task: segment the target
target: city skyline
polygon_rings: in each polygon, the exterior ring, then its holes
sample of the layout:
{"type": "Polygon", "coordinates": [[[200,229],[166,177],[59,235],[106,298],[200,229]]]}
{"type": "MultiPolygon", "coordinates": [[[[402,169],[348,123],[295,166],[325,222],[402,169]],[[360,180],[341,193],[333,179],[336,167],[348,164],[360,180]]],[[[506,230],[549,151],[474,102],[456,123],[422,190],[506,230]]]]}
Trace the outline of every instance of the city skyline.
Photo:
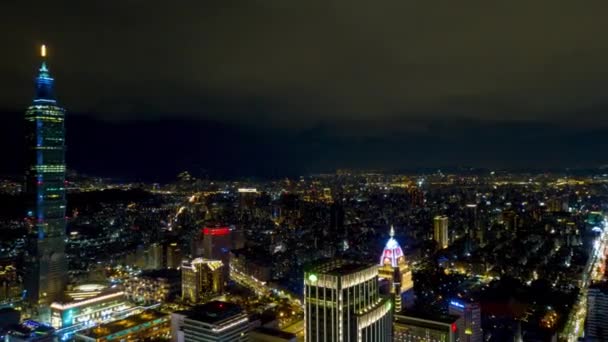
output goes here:
{"type": "Polygon", "coordinates": [[[100,341],[403,342],[595,342],[608,341],[608,162],[603,153],[608,147],[608,63],[608,45],[603,44],[605,3],[592,0],[584,6],[546,0],[524,4],[475,1],[469,6],[448,1],[437,4],[394,1],[371,5],[361,0],[295,3],[280,0],[176,3],[136,0],[73,3],[34,1],[5,3],[0,24],[11,28],[0,63],[5,89],[0,95],[0,222],[0,340],[8,342],[100,341]]]}

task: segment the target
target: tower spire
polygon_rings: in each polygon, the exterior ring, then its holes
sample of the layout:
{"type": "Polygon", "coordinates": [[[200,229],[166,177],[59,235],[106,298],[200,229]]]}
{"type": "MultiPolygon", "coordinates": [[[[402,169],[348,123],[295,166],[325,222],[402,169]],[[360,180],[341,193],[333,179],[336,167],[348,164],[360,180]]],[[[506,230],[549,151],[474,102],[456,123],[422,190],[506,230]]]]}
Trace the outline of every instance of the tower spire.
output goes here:
{"type": "Polygon", "coordinates": [[[54,81],[50,74],[49,70],[46,63],[46,59],[48,55],[47,47],[43,43],[40,47],[41,66],[38,71],[39,71],[38,75],[36,79],[36,100],[44,102],[54,102],[55,100],[53,92],[53,85],[54,81]]]}
{"type": "Polygon", "coordinates": [[[395,234],[394,227],[391,223],[391,225],[390,229],[389,234],[391,238],[394,237],[395,234]]]}
{"type": "Polygon", "coordinates": [[[39,77],[46,77],[46,78],[50,77],[49,71],[47,66],[46,64],[47,52],[47,48],[45,44],[42,44],[40,48],[40,56],[42,60],[40,69],[39,70],[39,77]]]}

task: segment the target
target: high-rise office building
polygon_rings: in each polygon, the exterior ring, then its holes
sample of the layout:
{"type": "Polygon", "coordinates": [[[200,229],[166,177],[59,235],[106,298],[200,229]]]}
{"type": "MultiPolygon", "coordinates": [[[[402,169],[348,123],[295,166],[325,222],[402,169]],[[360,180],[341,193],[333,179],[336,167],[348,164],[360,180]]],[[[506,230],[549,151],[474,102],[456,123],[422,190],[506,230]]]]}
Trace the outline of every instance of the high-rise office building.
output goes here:
{"type": "Polygon", "coordinates": [[[153,243],[143,250],[140,261],[138,259],[139,265],[138,265],[141,269],[148,270],[152,270],[159,269],[163,267],[163,246],[158,243],[153,243]]]}
{"type": "Polygon", "coordinates": [[[444,249],[449,246],[448,223],[448,216],[435,216],[434,221],[434,240],[436,241],[439,248],[444,249]]]}
{"type": "Polygon", "coordinates": [[[481,225],[479,219],[479,210],[477,204],[467,204],[465,207],[465,233],[467,238],[477,242],[479,244],[483,246],[485,237],[484,232],[481,228],[481,225]]]}
{"type": "Polygon", "coordinates": [[[54,93],[54,80],[51,76],[46,63],[46,47],[42,46],[41,56],[43,60],[36,81],[36,91],[33,103],[25,113],[26,130],[27,164],[25,190],[29,199],[30,208],[28,214],[31,219],[33,228],[28,243],[26,262],[28,269],[26,273],[25,285],[28,299],[32,304],[43,304],[47,305],[61,297],[66,285],[67,275],[67,262],[65,254],[66,207],[65,186],[65,142],[64,109],[58,106],[54,93]]]}
{"type": "Polygon", "coordinates": [[[166,247],[166,267],[168,268],[172,268],[176,269],[180,267],[182,260],[182,256],[183,254],[181,249],[178,243],[176,242],[170,242],[166,247]]]}
{"type": "Polygon", "coordinates": [[[182,278],[182,299],[190,301],[192,303],[196,303],[203,298],[210,295],[219,294],[223,291],[224,280],[223,275],[222,261],[216,260],[212,260],[201,258],[197,258],[191,261],[184,261],[181,266],[182,278]]]}
{"type": "Polygon", "coordinates": [[[380,260],[379,277],[388,280],[391,294],[394,296],[395,306],[395,311],[400,312],[404,306],[403,301],[405,298],[406,306],[413,304],[413,289],[412,272],[409,266],[406,262],[403,252],[399,244],[394,237],[394,229],[391,225],[390,233],[390,237],[385,246],[380,260]]]}
{"type": "Polygon", "coordinates": [[[593,284],[589,287],[587,295],[587,314],[585,324],[585,341],[604,341],[608,340],[608,283],[606,282],[593,284]]]}
{"type": "Polygon", "coordinates": [[[392,306],[390,298],[384,298],[379,295],[378,270],[377,265],[367,265],[343,259],[334,259],[327,261],[323,261],[308,268],[305,272],[304,282],[305,342],[327,342],[340,341],[345,342],[358,341],[383,342],[391,340],[392,322],[392,306]]]}
{"type": "Polygon", "coordinates": [[[247,334],[251,327],[249,323],[249,317],[238,305],[231,303],[219,301],[212,301],[203,305],[197,306],[190,310],[176,312],[171,314],[171,342],[215,342],[213,341],[222,342],[226,341],[237,342],[250,340],[247,334]]]}
{"type": "Polygon", "coordinates": [[[483,334],[481,326],[481,309],[478,303],[464,302],[455,300],[451,300],[449,304],[449,314],[460,317],[456,320],[457,332],[459,337],[458,341],[463,342],[483,342],[483,334]]]}
{"type": "Polygon", "coordinates": [[[223,269],[224,279],[228,279],[229,272],[230,252],[232,248],[232,244],[231,231],[229,227],[224,226],[222,227],[207,227],[202,230],[203,236],[203,257],[207,259],[221,260],[224,266],[223,269]]]}
{"type": "Polygon", "coordinates": [[[0,302],[7,302],[18,298],[21,296],[23,288],[18,274],[16,261],[8,258],[0,259],[0,302]]]}
{"type": "Polygon", "coordinates": [[[511,209],[507,209],[509,210],[503,210],[502,215],[502,220],[506,231],[510,233],[510,235],[514,235],[513,236],[517,235],[520,221],[519,216],[518,216],[516,211],[511,209]]]}

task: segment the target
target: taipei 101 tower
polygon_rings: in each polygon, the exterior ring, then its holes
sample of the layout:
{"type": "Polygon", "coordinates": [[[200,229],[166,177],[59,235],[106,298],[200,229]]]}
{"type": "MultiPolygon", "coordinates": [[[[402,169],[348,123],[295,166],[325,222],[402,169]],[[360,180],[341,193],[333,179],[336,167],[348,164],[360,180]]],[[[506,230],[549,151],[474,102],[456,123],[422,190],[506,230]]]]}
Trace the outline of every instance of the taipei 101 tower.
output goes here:
{"type": "Polygon", "coordinates": [[[54,80],[51,76],[46,62],[47,52],[44,44],[41,48],[41,64],[35,82],[35,97],[25,114],[26,156],[26,179],[25,189],[28,200],[28,215],[32,223],[26,259],[25,286],[27,300],[34,305],[48,305],[53,301],[61,298],[67,282],[67,261],[65,253],[66,218],[65,171],[65,142],[64,109],[58,106],[54,93],[54,80]]]}

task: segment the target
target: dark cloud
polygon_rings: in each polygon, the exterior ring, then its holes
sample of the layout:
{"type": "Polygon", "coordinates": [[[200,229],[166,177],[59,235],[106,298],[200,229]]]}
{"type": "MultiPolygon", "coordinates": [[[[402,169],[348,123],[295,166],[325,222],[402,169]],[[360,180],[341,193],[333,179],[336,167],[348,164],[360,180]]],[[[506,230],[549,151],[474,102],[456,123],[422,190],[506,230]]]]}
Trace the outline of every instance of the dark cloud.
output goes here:
{"type": "Polygon", "coordinates": [[[95,174],[137,175],[160,179],[183,169],[206,169],[221,175],[282,175],[344,167],[398,168],[454,165],[555,167],[602,165],[608,114],[608,49],[605,20],[608,4],[605,0],[468,1],[260,0],[147,0],[65,1],[4,0],[0,2],[0,71],[3,86],[0,95],[0,110],[13,116],[10,122],[4,121],[1,146],[12,146],[0,154],[15,163],[2,170],[15,170],[21,155],[10,142],[20,136],[18,115],[31,101],[34,74],[38,64],[35,47],[42,42],[49,44],[51,72],[56,76],[59,99],[68,110],[68,161],[73,168],[95,174]]]}
{"type": "Polygon", "coordinates": [[[187,114],[195,117],[305,124],[323,120],[392,120],[415,117],[466,117],[478,119],[523,120],[535,119],[577,121],[576,113],[608,103],[608,46],[605,42],[605,15],[608,5],[604,0],[579,2],[552,0],[494,2],[478,0],[462,2],[448,1],[414,1],[314,0],[297,2],[280,0],[166,1],[147,0],[73,1],[47,1],[7,0],[0,6],[3,48],[0,69],[6,89],[0,93],[0,104],[13,110],[28,104],[35,59],[33,55],[36,42],[45,41],[50,44],[52,70],[57,77],[61,101],[72,111],[95,113],[113,118],[149,114],[159,115],[187,114]]]}

